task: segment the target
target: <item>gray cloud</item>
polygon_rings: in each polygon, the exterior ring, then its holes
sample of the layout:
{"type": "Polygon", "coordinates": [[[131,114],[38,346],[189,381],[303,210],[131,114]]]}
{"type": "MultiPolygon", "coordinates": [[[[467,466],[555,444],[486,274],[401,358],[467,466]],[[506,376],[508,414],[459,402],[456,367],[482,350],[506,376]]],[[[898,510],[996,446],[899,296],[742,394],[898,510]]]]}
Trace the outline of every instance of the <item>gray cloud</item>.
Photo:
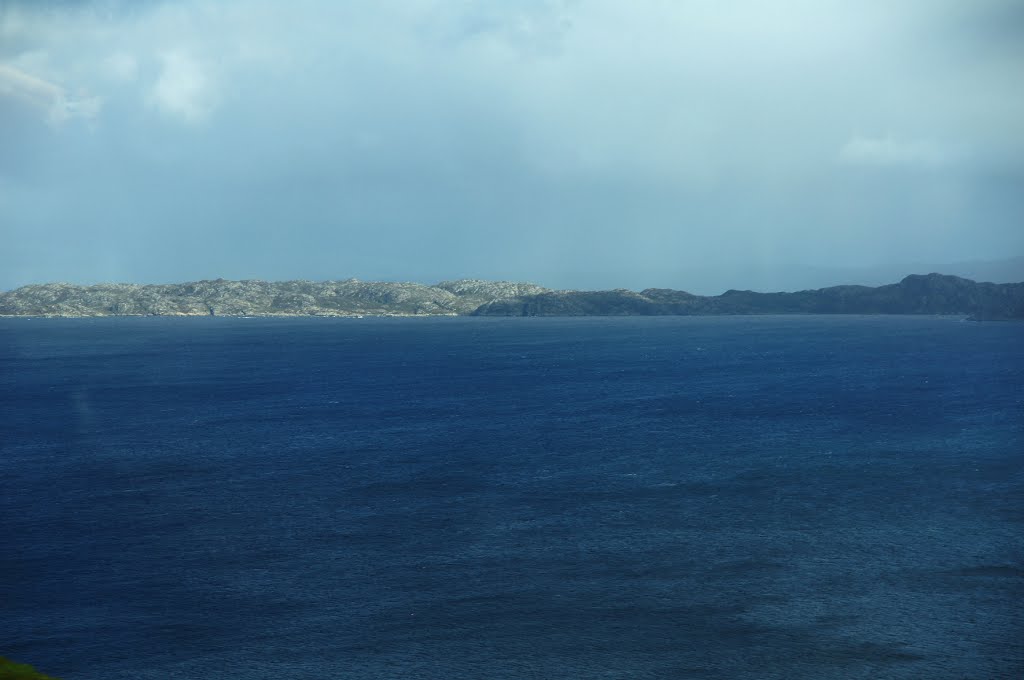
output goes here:
{"type": "Polygon", "coordinates": [[[41,280],[177,280],[202,276],[411,278],[429,280],[458,276],[531,278],[552,286],[679,286],[699,290],[719,286],[725,271],[742,287],[746,273],[799,265],[846,266],[995,257],[1024,251],[1020,181],[1024,176],[1024,93],[1020,92],[1024,59],[1018,3],[991,0],[876,3],[798,0],[772,4],[693,2],[408,2],[354,3],[185,0],[181,2],[6,3],[0,16],[0,228],[16,245],[0,254],[0,288],[41,280]]]}

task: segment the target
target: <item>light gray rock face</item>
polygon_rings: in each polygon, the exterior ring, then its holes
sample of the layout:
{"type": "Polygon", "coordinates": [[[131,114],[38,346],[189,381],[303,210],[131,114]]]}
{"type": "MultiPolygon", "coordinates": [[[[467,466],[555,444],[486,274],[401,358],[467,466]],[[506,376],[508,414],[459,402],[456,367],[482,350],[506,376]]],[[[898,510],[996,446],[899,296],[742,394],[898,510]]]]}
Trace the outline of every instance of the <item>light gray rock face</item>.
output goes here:
{"type": "Polygon", "coordinates": [[[484,304],[515,298],[549,292],[549,289],[530,283],[495,281],[489,281],[474,279],[463,279],[461,280],[440,282],[434,287],[452,293],[459,301],[460,313],[471,313],[484,304]]]}
{"type": "Polygon", "coordinates": [[[364,282],[353,279],[321,282],[301,281],[269,282],[257,280],[235,281],[219,279],[176,284],[153,285],[109,284],[86,286],[58,283],[27,286],[0,294],[0,315],[19,316],[206,315],[241,316],[271,316],[446,315],[469,314],[485,303],[515,296],[536,294],[547,290],[534,284],[478,281],[453,281],[431,286],[416,283],[364,282]]]}
{"type": "Polygon", "coordinates": [[[489,300],[499,299],[544,293],[550,290],[536,284],[528,283],[497,281],[490,281],[475,279],[463,279],[459,280],[439,282],[435,287],[447,290],[458,296],[469,297],[476,297],[489,300]]]}

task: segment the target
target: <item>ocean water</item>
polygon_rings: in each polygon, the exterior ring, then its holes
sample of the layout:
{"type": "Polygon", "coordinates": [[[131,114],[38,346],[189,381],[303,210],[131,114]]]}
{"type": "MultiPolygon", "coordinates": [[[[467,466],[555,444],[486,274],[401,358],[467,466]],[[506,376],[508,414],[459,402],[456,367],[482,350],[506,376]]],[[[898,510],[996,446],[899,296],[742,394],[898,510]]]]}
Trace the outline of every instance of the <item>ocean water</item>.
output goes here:
{"type": "Polygon", "coordinates": [[[1024,677],[1024,323],[970,323],[937,317],[722,317],[545,319],[6,319],[0,325],[0,652],[68,680],[352,678],[444,678],[975,679],[1024,677]]]}

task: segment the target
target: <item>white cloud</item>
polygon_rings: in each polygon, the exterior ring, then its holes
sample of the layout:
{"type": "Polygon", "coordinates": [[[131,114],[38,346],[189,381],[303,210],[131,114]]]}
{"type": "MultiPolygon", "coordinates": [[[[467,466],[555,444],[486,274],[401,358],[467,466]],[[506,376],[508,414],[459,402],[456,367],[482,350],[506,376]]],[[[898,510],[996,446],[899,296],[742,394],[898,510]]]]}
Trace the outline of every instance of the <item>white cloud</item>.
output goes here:
{"type": "Polygon", "coordinates": [[[63,96],[62,89],[54,84],[24,72],[11,66],[0,64],[0,95],[18,98],[26,102],[44,109],[48,109],[63,96]]]}
{"type": "Polygon", "coordinates": [[[889,136],[878,138],[856,137],[848,141],[839,151],[839,159],[842,163],[856,165],[893,166],[938,167],[954,162],[961,154],[956,148],[930,140],[902,140],[889,136]]]}
{"type": "Polygon", "coordinates": [[[162,70],[150,93],[150,103],[162,113],[180,118],[189,123],[200,123],[210,115],[215,107],[215,94],[212,82],[203,64],[187,52],[179,51],[169,51],[160,55],[162,70]]]}
{"type": "Polygon", "coordinates": [[[12,66],[0,64],[0,98],[9,98],[15,100],[36,110],[52,125],[59,125],[73,118],[94,118],[101,110],[101,99],[83,94],[77,97],[69,97],[63,87],[25,72],[12,66]]]}

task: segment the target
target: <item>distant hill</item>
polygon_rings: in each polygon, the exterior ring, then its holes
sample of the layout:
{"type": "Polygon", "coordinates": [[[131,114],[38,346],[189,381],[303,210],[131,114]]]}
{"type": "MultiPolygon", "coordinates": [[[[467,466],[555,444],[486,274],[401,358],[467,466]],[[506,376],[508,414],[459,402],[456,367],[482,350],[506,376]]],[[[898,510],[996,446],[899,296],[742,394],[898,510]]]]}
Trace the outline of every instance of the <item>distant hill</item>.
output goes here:
{"type": "Polygon", "coordinates": [[[749,291],[730,290],[718,296],[700,296],[668,289],[648,289],[638,293],[626,290],[593,292],[571,291],[553,291],[488,303],[475,311],[476,315],[537,316],[787,314],[957,314],[982,319],[1024,318],[1024,283],[1006,284],[979,283],[947,274],[909,275],[899,283],[876,287],[850,285],[788,293],[760,293],[749,291]]]}
{"type": "Polygon", "coordinates": [[[713,266],[691,265],[678,271],[660,272],[660,280],[673,281],[676,286],[699,294],[716,295],[729,288],[738,288],[764,292],[809,290],[843,285],[882,286],[898,281],[909,274],[937,273],[955,276],[979,282],[1011,283],[1024,281],[1024,255],[997,260],[984,260],[936,263],[917,262],[856,267],[830,267],[773,261],[721,264],[713,266]]]}
{"type": "Polygon", "coordinates": [[[923,274],[932,272],[960,277],[978,282],[1009,283],[1024,281],[1024,255],[998,260],[983,260],[946,263],[921,263],[840,269],[813,268],[808,271],[814,275],[809,277],[823,282],[813,287],[821,287],[825,284],[854,284],[876,286],[886,284],[895,280],[907,273],[916,273],[923,274]]]}
{"type": "Polygon", "coordinates": [[[445,281],[433,286],[415,283],[363,282],[355,279],[323,282],[298,281],[270,282],[256,280],[236,281],[219,279],[177,284],[147,285],[125,284],[103,284],[86,286],[58,283],[26,286],[0,294],[0,315],[29,316],[103,316],[136,315],[185,316],[208,315],[231,316],[268,316],[451,315],[468,314],[490,301],[546,292],[547,288],[527,283],[493,282],[474,280],[445,281]]]}
{"type": "Polygon", "coordinates": [[[875,287],[848,285],[786,293],[763,293],[733,289],[717,296],[701,296],[670,289],[592,291],[552,290],[534,284],[472,280],[445,281],[432,286],[415,283],[363,282],[354,279],[323,282],[295,281],[280,282],[212,280],[164,285],[108,284],[81,286],[59,283],[27,286],[0,294],[0,316],[122,316],[137,315],[184,316],[422,316],[445,315],[510,316],[583,316],[774,314],[943,314],[968,316],[978,319],[1024,319],[1024,283],[980,283],[947,274],[909,275],[898,283],[875,287]]]}

